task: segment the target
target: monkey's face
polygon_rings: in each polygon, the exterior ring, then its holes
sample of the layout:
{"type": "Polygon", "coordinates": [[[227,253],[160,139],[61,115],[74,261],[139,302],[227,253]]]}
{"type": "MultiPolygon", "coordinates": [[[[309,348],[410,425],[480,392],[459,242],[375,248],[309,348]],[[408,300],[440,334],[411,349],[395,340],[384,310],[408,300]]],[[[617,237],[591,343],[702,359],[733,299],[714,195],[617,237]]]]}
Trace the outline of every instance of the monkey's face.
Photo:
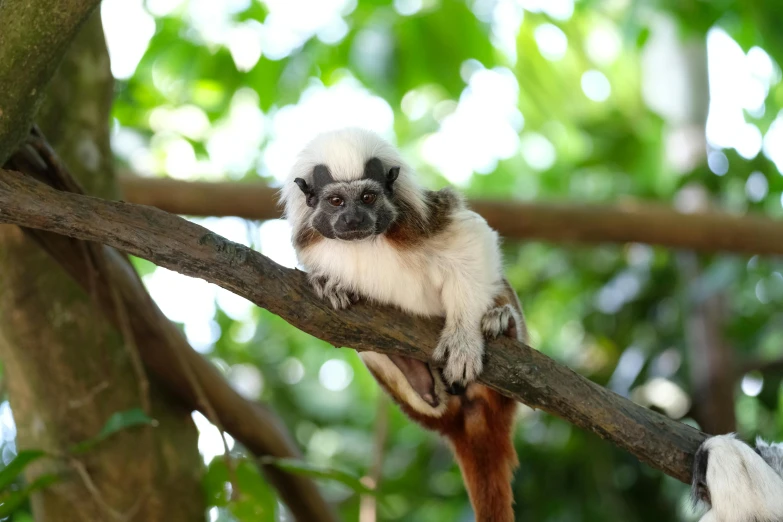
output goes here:
{"type": "Polygon", "coordinates": [[[365,239],[385,233],[397,215],[392,199],[394,182],[399,172],[398,166],[385,173],[381,161],[373,157],[366,164],[362,178],[349,181],[335,181],[326,165],[317,165],[313,170],[312,179],[309,183],[299,177],[294,180],[306,197],[307,205],[313,209],[310,222],[314,229],[326,238],[352,241],[365,239]]]}

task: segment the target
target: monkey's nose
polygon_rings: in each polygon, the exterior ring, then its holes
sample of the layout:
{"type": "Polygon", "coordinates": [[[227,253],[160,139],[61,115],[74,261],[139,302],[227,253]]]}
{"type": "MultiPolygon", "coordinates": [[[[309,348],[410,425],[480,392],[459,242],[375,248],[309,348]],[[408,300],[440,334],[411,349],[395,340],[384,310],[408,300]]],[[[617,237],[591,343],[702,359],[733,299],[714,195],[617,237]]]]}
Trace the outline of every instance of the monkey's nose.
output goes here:
{"type": "Polygon", "coordinates": [[[361,226],[366,223],[366,217],[362,214],[344,214],[341,219],[345,225],[352,228],[356,228],[361,226]]]}

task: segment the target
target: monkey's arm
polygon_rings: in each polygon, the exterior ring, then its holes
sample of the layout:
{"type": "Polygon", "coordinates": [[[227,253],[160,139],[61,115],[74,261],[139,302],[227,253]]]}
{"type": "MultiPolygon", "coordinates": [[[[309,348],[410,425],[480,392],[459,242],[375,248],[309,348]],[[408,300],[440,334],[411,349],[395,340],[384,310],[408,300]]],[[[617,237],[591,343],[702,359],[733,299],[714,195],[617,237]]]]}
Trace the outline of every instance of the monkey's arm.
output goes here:
{"type": "Polygon", "coordinates": [[[521,304],[518,297],[508,281],[504,278],[502,282],[503,288],[501,292],[494,297],[494,307],[487,311],[482,318],[482,331],[487,338],[493,339],[503,335],[516,339],[527,344],[529,339],[528,332],[521,304]]]}
{"type": "MultiPolygon", "coordinates": [[[[482,321],[487,313],[493,306],[494,299],[503,289],[502,269],[497,235],[482,218],[470,211],[461,211],[458,215],[453,228],[447,235],[444,243],[441,300],[445,313],[445,325],[433,356],[435,360],[445,361],[443,374],[448,382],[464,385],[475,380],[482,371],[484,344],[482,321]]],[[[497,334],[503,331],[498,323],[497,334]]]]}

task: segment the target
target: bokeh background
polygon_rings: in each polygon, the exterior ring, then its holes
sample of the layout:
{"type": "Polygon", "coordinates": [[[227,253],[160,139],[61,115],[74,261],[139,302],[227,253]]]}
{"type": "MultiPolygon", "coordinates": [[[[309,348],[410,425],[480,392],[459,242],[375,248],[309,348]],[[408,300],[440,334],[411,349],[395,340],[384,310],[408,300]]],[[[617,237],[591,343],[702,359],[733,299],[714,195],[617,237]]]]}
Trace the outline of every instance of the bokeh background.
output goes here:
{"type": "MultiPolygon", "coordinates": [[[[103,0],[101,13],[117,84],[112,136],[117,162],[134,175],[185,180],[281,183],[300,148],[316,133],[352,124],[373,129],[396,144],[431,189],[453,184],[471,197],[610,204],[643,199],[686,212],[706,209],[779,217],[783,214],[783,89],[779,64],[783,59],[783,5],[777,0],[602,0],[103,0]]],[[[730,254],[700,255],[639,244],[583,246],[506,240],[504,250],[508,276],[524,304],[534,347],[621,395],[711,432],[736,430],[744,437],[783,438],[780,367],[772,363],[783,354],[783,263],[776,258],[730,254]]],[[[216,364],[244,396],[270,404],[282,417],[311,464],[365,477],[381,459],[381,496],[375,508],[349,487],[328,477],[319,483],[346,521],[468,521],[473,519],[457,468],[442,441],[413,424],[385,400],[352,349],[336,349],[301,332],[276,317],[215,286],[134,260],[156,302],[171,320],[181,324],[191,345],[216,364]]],[[[695,520],[685,486],[561,420],[522,407],[514,440],[522,463],[514,481],[518,520],[555,522],[695,520]]],[[[278,502],[269,486],[254,484],[240,507],[227,499],[223,445],[216,429],[197,413],[200,452],[210,466],[204,482],[210,522],[257,520],[278,502]]],[[[197,218],[196,222],[293,268],[296,264],[285,221],[254,222],[237,218],[197,218]]],[[[15,431],[10,406],[0,405],[4,462],[15,455],[15,431]]],[[[276,519],[286,520],[285,510],[278,506],[276,519]]],[[[244,452],[229,440],[238,459],[244,452]]]]}

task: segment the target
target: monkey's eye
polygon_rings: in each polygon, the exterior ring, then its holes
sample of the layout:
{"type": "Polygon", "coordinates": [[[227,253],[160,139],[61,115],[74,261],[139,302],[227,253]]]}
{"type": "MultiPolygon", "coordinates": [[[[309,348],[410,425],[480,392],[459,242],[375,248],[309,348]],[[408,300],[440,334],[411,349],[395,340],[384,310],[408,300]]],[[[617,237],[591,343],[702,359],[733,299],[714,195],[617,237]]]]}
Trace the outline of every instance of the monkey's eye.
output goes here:
{"type": "Polygon", "coordinates": [[[367,193],[362,194],[361,199],[363,203],[367,204],[371,204],[375,202],[377,197],[374,193],[367,192],[367,193]]]}
{"type": "Polygon", "coordinates": [[[328,198],[329,203],[333,206],[337,206],[336,207],[344,205],[344,201],[341,197],[337,196],[333,196],[328,198]]]}

